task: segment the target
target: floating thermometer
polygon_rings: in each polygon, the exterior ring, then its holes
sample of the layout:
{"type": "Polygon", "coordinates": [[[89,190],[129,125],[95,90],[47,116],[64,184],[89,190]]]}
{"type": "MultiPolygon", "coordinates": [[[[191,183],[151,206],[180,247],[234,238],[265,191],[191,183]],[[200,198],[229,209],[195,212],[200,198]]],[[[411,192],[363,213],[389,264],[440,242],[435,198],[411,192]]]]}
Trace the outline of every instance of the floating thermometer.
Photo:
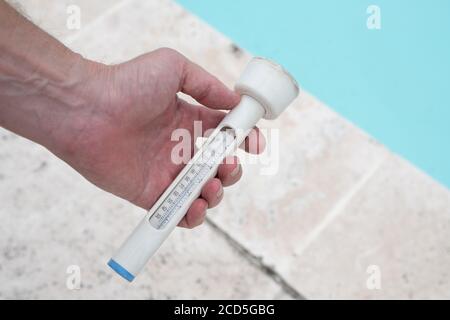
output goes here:
{"type": "Polygon", "coordinates": [[[128,281],[132,281],[177,225],[182,219],[194,200],[198,198],[205,183],[216,175],[218,166],[224,158],[234,152],[261,118],[274,119],[298,96],[299,89],[295,80],[280,66],[262,58],[253,58],[249,63],[235,86],[235,90],[241,94],[241,101],[233,110],[228,113],[187,165],[183,169],[172,183],[160,197],[141,222],[108,263],[111,268],[128,281]]]}

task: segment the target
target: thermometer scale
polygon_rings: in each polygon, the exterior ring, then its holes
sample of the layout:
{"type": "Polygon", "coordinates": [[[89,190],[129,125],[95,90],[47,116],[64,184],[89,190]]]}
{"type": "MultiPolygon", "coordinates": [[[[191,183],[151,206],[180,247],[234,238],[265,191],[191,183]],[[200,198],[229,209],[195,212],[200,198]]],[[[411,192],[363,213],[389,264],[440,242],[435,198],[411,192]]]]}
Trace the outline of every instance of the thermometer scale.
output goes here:
{"type": "Polygon", "coordinates": [[[194,156],[160,197],[141,222],[108,263],[111,268],[128,281],[132,281],[185,215],[194,200],[198,198],[205,183],[216,175],[218,167],[225,157],[233,153],[244,140],[252,129],[261,118],[274,119],[297,97],[299,90],[297,83],[281,66],[262,58],[253,58],[249,63],[235,86],[235,90],[241,94],[241,102],[228,113],[194,156]]]}
{"type": "Polygon", "coordinates": [[[209,172],[214,171],[216,164],[220,163],[223,158],[228,147],[234,146],[234,136],[232,133],[225,131],[221,131],[215,136],[213,141],[204,149],[201,150],[201,155],[183,176],[183,177],[172,190],[169,195],[161,205],[149,219],[151,225],[156,228],[159,229],[163,228],[167,223],[176,213],[195,191],[199,186],[203,186],[209,176],[209,172]]]}

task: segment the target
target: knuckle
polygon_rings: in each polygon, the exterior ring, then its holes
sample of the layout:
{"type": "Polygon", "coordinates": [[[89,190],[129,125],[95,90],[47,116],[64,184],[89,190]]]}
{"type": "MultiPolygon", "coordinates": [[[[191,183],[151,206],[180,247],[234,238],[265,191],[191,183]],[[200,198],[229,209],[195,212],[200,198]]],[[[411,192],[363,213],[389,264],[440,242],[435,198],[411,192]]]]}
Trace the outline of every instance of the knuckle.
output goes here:
{"type": "Polygon", "coordinates": [[[181,65],[184,63],[185,59],[183,55],[179,52],[171,48],[166,47],[162,47],[157,49],[153,51],[154,54],[162,57],[169,62],[174,65],[181,65]]]}

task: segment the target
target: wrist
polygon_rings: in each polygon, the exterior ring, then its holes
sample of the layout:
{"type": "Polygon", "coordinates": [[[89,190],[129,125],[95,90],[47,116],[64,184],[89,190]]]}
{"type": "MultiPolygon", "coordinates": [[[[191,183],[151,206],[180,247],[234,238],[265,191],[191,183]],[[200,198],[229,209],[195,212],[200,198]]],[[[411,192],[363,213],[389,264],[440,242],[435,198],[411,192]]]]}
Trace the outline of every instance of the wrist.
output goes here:
{"type": "Polygon", "coordinates": [[[21,57],[14,52],[7,52],[7,57],[13,62],[8,64],[0,57],[0,125],[7,129],[38,143],[56,154],[60,154],[72,144],[77,133],[87,122],[88,107],[92,111],[95,92],[90,84],[103,72],[104,66],[100,64],[83,58],[67,49],[55,51],[50,48],[47,56],[27,55],[21,57]]]}
{"type": "Polygon", "coordinates": [[[75,133],[73,128],[79,126],[76,121],[71,121],[73,115],[81,114],[82,110],[90,106],[89,97],[86,89],[93,78],[103,67],[102,65],[85,59],[72,51],[22,17],[5,3],[0,1],[0,125],[11,131],[43,145],[54,152],[59,152],[75,133]]]}
{"type": "Polygon", "coordinates": [[[56,121],[50,121],[43,126],[48,126],[47,130],[48,134],[46,140],[41,143],[58,156],[65,158],[76,152],[79,141],[91,127],[95,116],[98,112],[97,109],[101,103],[103,94],[100,81],[106,72],[107,66],[84,58],[77,54],[70,60],[70,64],[65,71],[65,76],[52,85],[46,86],[43,95],[47,97],[51,97],[55,104],[53,110],[58,110],[58,112],[54,113],[56,121]]]}

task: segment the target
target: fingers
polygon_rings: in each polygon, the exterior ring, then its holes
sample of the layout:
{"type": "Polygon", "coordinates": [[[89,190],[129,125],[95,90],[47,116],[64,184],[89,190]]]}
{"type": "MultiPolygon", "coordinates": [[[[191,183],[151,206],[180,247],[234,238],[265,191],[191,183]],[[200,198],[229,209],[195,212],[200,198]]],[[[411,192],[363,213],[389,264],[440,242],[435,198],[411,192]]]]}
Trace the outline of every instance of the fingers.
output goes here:
{"type": "Polygon", "coordinates": [[[223,186],[230,186],[234,184],[241,178],[242,174],[242,168],[236,156],[227,157],[224,161],[224,163],[220,165],[218,169],[217,176],[221,181],[223,186]]]}
{"type": "Polygon", "coordinates": [[[202,190],[201,197],[206,200],[208,204],[208,208],[212,208],[218,205],[221,200],[222,200],[224,192],[223,191],[222,183],[221,182],[218,178],[213,178],[215,179],[211,179],[208,183],[206,183],[202,190]]]}
{"type": "Polygon", "coordinates": [[[238,104],[240,97],[237,93],[229,89],[220,81],[215,77],[196,64],[192,62],[183,56],[180,56],[184,59],[183,64],[180,89],[182,92],[191,96],[202,105],[215,109],[230,109],[238,104]]]}
{"type": "MultiPolygon", "coordinates": [[[[202,135],[207,130],[216,128],[220,121],[225,117],[226,113],[217,110],[213,110],[206,108],[202,106],[193,106],[191,105],[187,107],[192,109],[188,111],[195,113],[191,116],[196,117],[190,121],[199,120],[202,122],[202,135]]],[[[259,154],[263,152],[265,148],[266,144],[266,140],[264,136],[258,127],[254,127],[244,141],[240,147],[249,153],[254,154],[259,154]]]]}
{"type": "Polygon", "coordinates": [[[201,197],[195,200],[184,217],[177,226],[188,228],[193,228],[202,224],[205,218],[207,209],[217,206],[223,198],[224,194],[223,187],[232,185],[238,181],[242,175],[242,169],[237,157],[233,156],[225,159],[223,164],[220,165],[218,169],[217,178],[212,179],[206,183],[202,190],[201,197]]]}
{"type": "Polygon", "coordinates": [[[202,224],[205,218],[207,209],[215,207],[219,204],[223,197],[223,189],[222,184],[220,180],[215,178],[206,183],[202,190],[201,197],[195,200],[184,217],[177,226],[188,228],[193,228],[202,224]]]}
{"type": "Polygon", "coordinates": [[[202,224],[205,218],[206,214],[206,209],[208,208],[208,204],[205,199],[199,198],[194,201],[186,214],[183,218],[178,225],[178,226],[186,228],[193,228],[202,224]]]}
{"type": "Polygon", "coordinates": [[[255,127],[255,128],[251,130],[249,134],[244,141],[240,147],[244,149],[247,152],[253,154],[259,154],[263,152],[265,148],[266,144],[266,140],[264,136],[259,129],[260,128],[255,127]]]}
{"type": "MultiPolygon", "coordinates": [[[[179,103],[180,111],[184,113],[182,126],[192,131],[194,121],[201,121],[201,134],[204,135],[207,130],[214,129],[226,115],[225,112],[217,110],[212,110],[203,106],[195,105],[189,103],[180,99],[179,103]]],[[[254,154],[259,154],[264,151],[266,144],[266,139],[258,127],[251,130],[248,136],[240,147],[247,152],[254,154]]]]}

